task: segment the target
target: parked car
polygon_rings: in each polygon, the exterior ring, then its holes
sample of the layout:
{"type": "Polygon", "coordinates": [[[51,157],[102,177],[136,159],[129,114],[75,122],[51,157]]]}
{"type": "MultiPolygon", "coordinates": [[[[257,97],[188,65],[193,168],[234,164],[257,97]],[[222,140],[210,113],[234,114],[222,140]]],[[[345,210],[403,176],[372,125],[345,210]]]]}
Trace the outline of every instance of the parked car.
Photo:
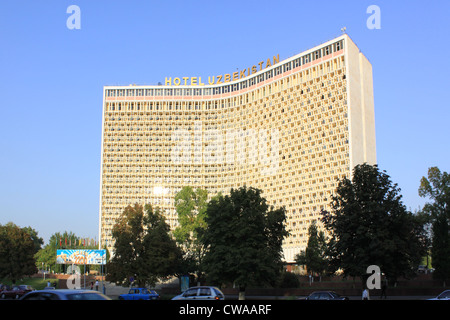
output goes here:
{"type": "Polygon", "coordinates": [[[349,300],[349,298],[347,297],[340,296],[340,295],[333,291],[318,291],[311,293],[309,296],[304,299],[307,300],[349,300]]]}
{"type": "Polygon", "coordinates": [[[32,291],[35,289],[34,288],[28,285],[19,285],[17,286],[13,286],[11,289],[7,290],[3,290],[1,293],[1,297],[2,299],[11,298],[18,299],[27,293],[32,291]]]}
{"type": "Polygon", "coordinates": [[[216,287],[200,286],[198,287],[192,287],[188,289],[181,294],[173,298],[172,300],[223,300],[226,298],[225,297],[221,290],[216,287]]]}
{"type": "Polygon", "coordinates": [[[147,289],[148,288],[133,288],[129,290],[128,294],[125,294],[119,295],[119,300],[156,300],[160,298],[159,294],[156,293],[156,291],[147,289]]]}
{"type": "Polygon", "coordinates": [[[50,289],[48,290],[38,290],[30,292],[21,297],[20,300],[113,300],[105,295],[97,291],[90,290],[64,289],[50,289]]]}
{"type": "Polygon", "coordinates": [[[55,290],[56,288],[52,286],[48,286],[43,289],[45,290],[55,290]]]}
{"type": "Polygon", "coordinates": [[[1,292],[6,290],[6,291],[10,290],[10,286],[9,285],[1,284],[0,285],[0,294],[1,292]]]}
{"type": "Polygon", "coordinates": [[[423,265],[419,265],[417,269],[417,273],[421,273],[426,274],[428,270],[427,267],[428,266],[423,265]]]}
{"type": "Polygon", "coordinates": [[[450,300],[450,290],[446,290],[444,291],[437,296],[433,298],[429,299],[430,300],[450,300]]]}

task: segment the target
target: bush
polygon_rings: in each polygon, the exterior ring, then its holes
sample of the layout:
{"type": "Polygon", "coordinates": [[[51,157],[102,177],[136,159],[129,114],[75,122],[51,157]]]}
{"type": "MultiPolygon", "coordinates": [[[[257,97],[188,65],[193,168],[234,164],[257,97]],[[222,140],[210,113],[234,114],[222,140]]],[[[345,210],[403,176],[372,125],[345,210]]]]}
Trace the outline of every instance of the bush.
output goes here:
{"type": "Polygon", "coordinates": [[[296,288],[300,287],[300,282],[297,274],[290,272],[285,271],[281,274],[279,284],[280,289],[281,288],[296,288]]]}

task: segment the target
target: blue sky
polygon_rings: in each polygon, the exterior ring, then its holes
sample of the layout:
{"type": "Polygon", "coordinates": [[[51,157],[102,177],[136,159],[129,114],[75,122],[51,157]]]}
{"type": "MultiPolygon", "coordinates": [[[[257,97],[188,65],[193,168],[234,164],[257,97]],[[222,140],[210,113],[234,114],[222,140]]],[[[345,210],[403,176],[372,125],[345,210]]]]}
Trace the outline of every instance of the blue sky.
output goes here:
{"type": "Polygon", "coordinates": [[[100,176],[102,89],[104,85],[156,84],[168,77],[218,75],[245,68],[279,53],[282,60],[340,35],[344,25],[349,35],[371,62],[373,67],[378,164],[402,190],[404,204],[413,211],[425,203],[417,194],[420,179],[432,165],[450,172],[449,124],[450,112],[448,95],[450,90],[449,1],[382,1],[378,0],[272,1],[188,1],[146,1],[17,0],[0,2],[0,122],[0,225],[11,221],[22,227],[32,226],[46,242],[54,232],[71,231],[81,237],[98,237],[98,223],[100,176]],[[77,4],[81,11],[81,29],[69,30],[66,25],[68,6],[77,4]],[[365,11],[372,3],[381,9],[381,29],[369,30],[365,24],[370,15],[365,11]]]}

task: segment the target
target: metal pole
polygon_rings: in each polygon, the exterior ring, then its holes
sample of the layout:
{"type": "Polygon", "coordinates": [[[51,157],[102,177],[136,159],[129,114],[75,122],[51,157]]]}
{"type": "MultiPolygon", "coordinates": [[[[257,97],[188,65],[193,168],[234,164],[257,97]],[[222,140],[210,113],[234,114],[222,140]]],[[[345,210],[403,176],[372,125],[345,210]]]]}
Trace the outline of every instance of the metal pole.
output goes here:
{"type": "Polygon", "coordinates": [[[84,289],[86,289],[86,254],[85,252],[84,259],[84,289]]]}

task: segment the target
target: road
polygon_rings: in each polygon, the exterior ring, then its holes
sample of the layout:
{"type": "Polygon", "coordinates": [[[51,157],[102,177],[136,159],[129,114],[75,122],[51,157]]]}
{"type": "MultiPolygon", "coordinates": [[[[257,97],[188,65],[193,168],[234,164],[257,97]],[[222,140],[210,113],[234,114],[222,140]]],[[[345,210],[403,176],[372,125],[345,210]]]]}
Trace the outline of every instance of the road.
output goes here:
{"type": "MultiPolygon", "coordinates": [[[[284,297],[286,296],[246,296],[246,300],[303,300],[307,296],[300,296],[294,297],[290,296],[284,297]]],[[[370,300],[425,300],[435,297],[433,296],[388,296],[387,299],[382,299],[378,296],[370,297],[370,300]]],[[[238,300],[238,295],[227,295],[225,300],[238,300]]],[[[348,296],[349,300],[362,300],[361,296],[348,296]]]]}

